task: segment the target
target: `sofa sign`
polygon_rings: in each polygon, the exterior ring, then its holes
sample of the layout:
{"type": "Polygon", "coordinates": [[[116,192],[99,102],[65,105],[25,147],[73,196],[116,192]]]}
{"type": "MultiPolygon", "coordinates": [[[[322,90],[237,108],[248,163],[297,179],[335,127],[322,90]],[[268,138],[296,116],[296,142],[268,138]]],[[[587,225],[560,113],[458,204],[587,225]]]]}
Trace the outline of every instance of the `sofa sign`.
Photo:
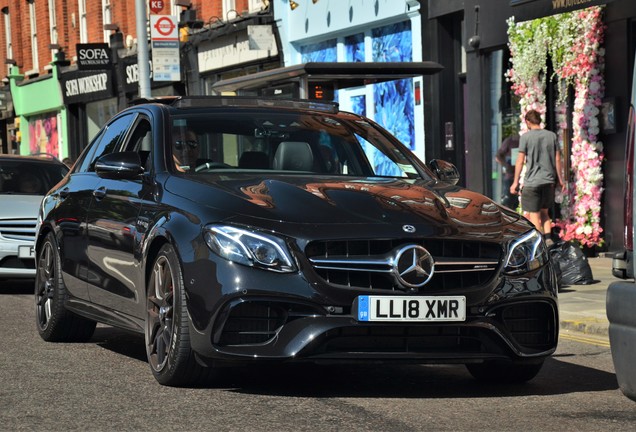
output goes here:
{"type": "Polygon", "coordinates": [[[112,97],[114,88],[112,81],[112,73],[108,70],[103,70],[97,72],[77,71],[61,74],[59,79],[62,91],[63,99],[65,104],[82,103],[87,103],[96,100],[112,97]]]}
{"type": "Polygon", "coordinates": [[[112,65],[111,54],[108,44],[104,43],[93,43],[89,44],[76,44],[77,60],[78,70],[96,70],[111,69],[112,65]]]}

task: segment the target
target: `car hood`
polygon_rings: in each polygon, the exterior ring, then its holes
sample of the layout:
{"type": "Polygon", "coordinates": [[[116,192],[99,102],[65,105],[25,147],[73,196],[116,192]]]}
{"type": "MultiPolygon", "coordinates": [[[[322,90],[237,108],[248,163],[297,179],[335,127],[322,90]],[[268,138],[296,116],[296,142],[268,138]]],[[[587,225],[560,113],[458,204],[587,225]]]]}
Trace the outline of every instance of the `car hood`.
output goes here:
{"type": "Polygon", "coordinates": [[[43,198],[42,196],[34,195],[4,194],[0,194],[0,199],[2,203],[0,211],[0,219],[36,219],[37,217],[40,204],[43,198]]]}
{"type": "Polygon", "coordinates": [[[472,237],[483,237],[488,231],[502,236],[505,227],[515,223],[519,225],[515,232],[530,229],[527,222],[516,213],[497,204],[483,195],[446,183],[420,180],[369,178],[345,179],[341,177],[323,177],[319,179],[301,176],[287,176],[271,177],[266,179],[235,175],[225,179],[218,176],[202,176],[195,180],[173,177],[166,183],[166,190],[175,193],[201,205],[216,209],[238,221],[263,225],[264,220],[274,222],[280,227],[289,224],[305,224],[312,225],[337,224],[346,225],[355,224],[412,225],[422,234],[422,227],[427,235],[468,234],[472,237]]]}

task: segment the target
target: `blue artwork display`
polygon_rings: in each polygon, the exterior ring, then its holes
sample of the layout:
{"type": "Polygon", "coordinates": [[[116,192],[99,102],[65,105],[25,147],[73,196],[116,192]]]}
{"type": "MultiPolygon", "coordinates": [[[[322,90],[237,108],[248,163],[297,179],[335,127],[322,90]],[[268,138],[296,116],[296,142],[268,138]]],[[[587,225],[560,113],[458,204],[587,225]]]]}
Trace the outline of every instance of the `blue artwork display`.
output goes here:
{"type": "MultiPolygon", "coordinates": [[[[375,114],[374,119],[393,134],[410,149],[415,149],[414,104],[414,99],[411,78],[402,80],[390,81],[374,85],[374,98],[375,114]]],[[[377,28],[372,30],[373,62],[407,62],[412,61],[412,39],[410,21],[399,23],[377,28]]]]}
{"type": "Polygon", "coordinates": [[[332,39],[314,44],[306,45],[300,48],[302,63],[313,62],[337,62],[337,43],[336,39],[332,39]]]}
{"type": "Polygon", "coordinates": [[[348,62],[365,62],[365,53],[364,34],[360,33],[355,35],[349,36],[345,38],[345,50],[346,56],[345,60],[348,62]]]}
{"type": "Polygon", "coordinates": [[[349,99],[351,99],[352,112],[359,115],[366,116],[367,116],[366,109],[366,96],[362,95],[358,96],[353,96],[349,99]]]}

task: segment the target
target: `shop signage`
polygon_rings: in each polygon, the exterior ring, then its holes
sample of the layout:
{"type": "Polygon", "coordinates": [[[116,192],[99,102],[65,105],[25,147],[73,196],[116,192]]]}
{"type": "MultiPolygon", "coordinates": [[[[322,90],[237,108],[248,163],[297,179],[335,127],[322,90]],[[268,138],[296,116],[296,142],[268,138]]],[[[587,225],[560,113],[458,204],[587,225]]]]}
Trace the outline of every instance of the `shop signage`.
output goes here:
{"type": "MultiPolygon", "coordinates": [[[[138,93],[139,72],[138,59],[136,55],[132,56],[123,57],[120,63],[124,73],[122,74],[124,82],[124,91],[127,93],[138,93]]],[[[152,58],[149,61],[149,67],[151,83],[151,87],[154,84],[152,70],[152,58]]]]}
{"type": "Polygon", "coordinates": [[[83,71],[77,71],[65,73],[60,75],[60,83],[65,104],[81,103],[85,103],[100,99],[108,98],[113,96],[112,74],[110,70],[104,70],[95,72],[83,71]]]}
{"type": "Polygon", "coordinates": [[[78,70],[95,70],[110,69],[112,66],[111,53],[108,44],[104,43],[93,43],[89,44],[76,44],[77,60],[78,70]]]}
{"type": "MultiPolygon", "coordinates": [[[[541,10],[543,15],[538,16],[536,17],[545,16],[552,14],[561,13],[593,6],[606,4],[611,2],[614,0],[510,0],[510,6],[517,6],[534,7],[541,10]]],[[[515,18],[519,18],[516,13],[515,14],[515,18]]]]}
{"type": "Polygon", "coordinates": [[[269,58],[278,54],[273,33],[261,31],[258,37],[259,42],[257,47],[256,39],[252,38],[251,43],[247,30],[240,30],[229,35],[221,36],[209,41],[203,42],[199,47],[198,56],[199,70],[202,72],[230,67],[269,58]],[[271,49],[255,49],[259,46],[271,49]],[[265,41],[266,37],[270,39],[270,42],[265,41]]]}

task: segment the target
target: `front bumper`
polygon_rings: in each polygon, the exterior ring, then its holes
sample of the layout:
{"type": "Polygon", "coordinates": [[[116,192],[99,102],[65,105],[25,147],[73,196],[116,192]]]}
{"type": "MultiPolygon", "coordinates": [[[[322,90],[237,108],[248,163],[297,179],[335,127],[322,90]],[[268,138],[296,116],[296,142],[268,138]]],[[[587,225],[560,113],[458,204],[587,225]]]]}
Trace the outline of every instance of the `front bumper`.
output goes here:
{"type": "MultiPolygon", "coordinates": [[[[477,362],[489,359],[531,359],[549,356],[556,349],[558,338],[558,312],[554,272],[548,264],[529,277],[512,279],[498,278],[489,285],[467,294],[466,320],[462,322],[427,322],[407,323],[361,322],[356,319],[356,298],[362,293],[350,292],[346,301],[333,301],[335,297],[326,295],[317,283],[309,284],[305,280],[296,282],[306,290],[303,296],[288,294],[302,292],[287,284],[286,294],[277,289],[235,290],[236,294],[223,296],[214,308],[212,301],[205,308],[210,319],[203,328],[201,320],[191,322],[191,342],[193,348],[203,362],[222,360],[334,361],[408,361],[420,363],[460,363],[477,362]]],[[[261,287],[280,287],[280,283],[268,283],[266,275],[259,280],[261,287]]],[[[193,308],[190,303],[191,317],[201,316],[201,307],[193,308]]]]}
{"type": "Polygon", "coordinates": [[[31,258],[20,258],[18,252],[20,246],[32,246],[33,242],[4,241],[0,240],[0,278],[34,278],[36,273],[35,264],[35,260],[31,258]]]}

